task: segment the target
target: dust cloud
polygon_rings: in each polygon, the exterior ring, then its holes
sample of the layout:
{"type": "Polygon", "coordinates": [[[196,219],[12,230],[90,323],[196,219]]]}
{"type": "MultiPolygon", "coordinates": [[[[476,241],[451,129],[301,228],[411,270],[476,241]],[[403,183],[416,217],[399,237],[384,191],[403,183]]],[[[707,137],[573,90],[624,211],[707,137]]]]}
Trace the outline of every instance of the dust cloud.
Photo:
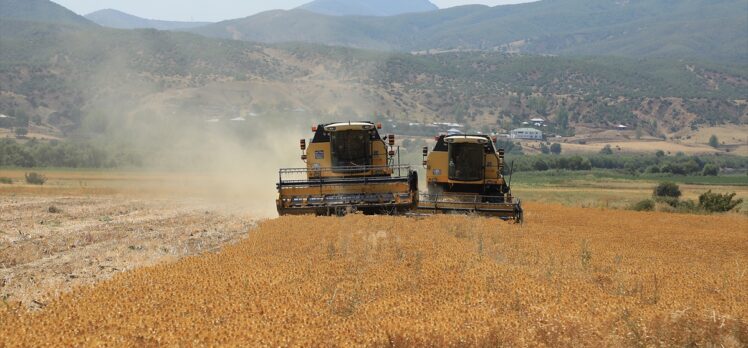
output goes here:
{"type": "MultiPolygon", "coordinates": [[[[143,161],[139,169],[160,174],[161,180],[157,189],[237,207],[260,217],[276,217],[275,200],[277,196],[276,186],[279,168],[306,166],[300,159],[299,139],[311,137],[310,126],[315,123],[343,120],[371,120],[371,115],[384,112],[385,108],[372,92],[373,86],[366,82],[387,59],[381,57],[378,64],[364,59],[344,66],[352,53],[319,53],[318,59],[299,59],[280,49],[257,46],[248,50],[259,50],[279,64],[263,69],[271,69],[269,73],[256,66],[264,64],[248,55],[239,62],[225,59],[231,66],[222,66],[225,57],[216,57],[220,52],[211,52],[211,61],[198,59],[181,67],[158,59],[164,55],[159,45],[141,45],[136,51],[116,46],[98,53],[99,61],[90,67],[78,82],[86,102],[83,108],[82,133],[97,138],[102,147],[115,151],[124,149],[143,161]],[[242,79],[230,74],[247,74],[242,79]]],[[[134,39],[170,41],[168,34],[145,31],[133,31],[134,39]]],[[[86,46],[85,41],[74,45],[86,46]]]]}
{"type": "Polygon", "coordinates": [[[148,171],[161,173],[164,190],[191,198],[195,198],[209,202],[222,208],[264,218],[277,216],[275,202],[277,195],[276,186],[279,168],[294,167],[303,167],[298,146],[299,139],[305,136],[300,127],[291,127],[284,129],[258,126],[249,132],[235,132],[230,128],[212,129],[212,124],[206,129],[196,129],[192,127],[173,127],[167,130],[168,136],[145,139],[140,140],[139,145],[150,150],[144,157],[144,168],[148,171]]]}

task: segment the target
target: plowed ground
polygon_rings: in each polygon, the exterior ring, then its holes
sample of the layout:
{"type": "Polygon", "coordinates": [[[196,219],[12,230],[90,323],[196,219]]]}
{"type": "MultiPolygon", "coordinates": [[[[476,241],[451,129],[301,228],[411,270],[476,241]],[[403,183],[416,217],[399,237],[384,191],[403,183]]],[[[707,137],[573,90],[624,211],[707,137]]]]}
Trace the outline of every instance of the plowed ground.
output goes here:
{"type": "Polygon", "coordinates": [[[264,222],[243,240],[220,251],[118,274],[112,279],[62,295],[38,311],[29,312],[22,305],[0,304],[0,342],[8,346],[99,346],[103,345],[156,346],[166,345],[195,346],[237,345],[248,346],[651,346],[706,346],[745,347],[748,343],[748,221],[744,215],[705,216],[575,208],[530,203],[525,225],[513,225],[492,219],[458,216],[443,216],[423,218],[350,216],[343,218],[285,217],[264,222]]]}

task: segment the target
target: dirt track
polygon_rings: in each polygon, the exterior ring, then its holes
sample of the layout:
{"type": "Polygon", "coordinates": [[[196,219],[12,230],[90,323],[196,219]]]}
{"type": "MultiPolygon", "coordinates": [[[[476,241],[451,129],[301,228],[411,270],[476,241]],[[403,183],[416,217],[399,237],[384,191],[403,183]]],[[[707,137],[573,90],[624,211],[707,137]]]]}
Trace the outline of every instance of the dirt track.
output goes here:
{"type": "Polygon", "coordinates": [[[227,213],[223,207],[193,199],[138,197],[112,194],[100,195],[32,195],[23,193],[24,188],[19,188],[20,194],[5,189],[0,196],[0,298],[9,301],[20,301],[33,310],[43,307],[58,293],[67,291],[79,285],[91,284],[110,278],[117,273],[161,262],[171,262],[186,256],[204,253],[244,238],[255,223],[251,217],[238,213],[227,213]]]}

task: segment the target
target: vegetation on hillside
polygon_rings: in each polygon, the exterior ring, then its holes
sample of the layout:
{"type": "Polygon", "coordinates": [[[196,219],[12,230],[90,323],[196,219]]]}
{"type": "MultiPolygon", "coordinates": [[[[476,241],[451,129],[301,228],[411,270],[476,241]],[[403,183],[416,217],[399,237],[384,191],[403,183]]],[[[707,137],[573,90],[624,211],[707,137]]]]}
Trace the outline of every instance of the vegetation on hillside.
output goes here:
{"type": "Polygon", "coordinates": [[[748,50],[744,43],[745,29],[748,23],[745,13],[745,2],[738,0],[637,1],[595,0],[546,0],[532,3],[490,8],[485,6],[460,6],[432,12],[381,18],[373,17],[335,17],[315,14],[300,10],[267,12],[245,18],[227,21],[196,29],[194,32],[213,37],[239,39],[258,42],[305,42],[375,49],[413,51],[475,50],[529,53],[533,54],[610,55],[644,58],[698,59],[723,62],[744,63],[748,58],[748,50]]]}
{"type": "MultiPolygon", "coordinates": [[[[354,105],[358,108],[337,110],[348,118],[369,117],[373,112],[387,119],[460,122],[478,129],[512,128],[532,117],[547,118],[556,134],[571,135],[578,124],[605,127],[624,123],[646,135],[659,136],[679,130],[717,124],[748,122],[748,108],[738,100],[748,94],[748,71],[742,67],[669,60],[635,60],[623,58],[584,58],[520,56],[495,53],[455,53],[425,56],[417,56],[300,44],[269,46],[203,38],[189,34],[146,30],[124,31],[101,28],[90,29],[4,20],[0,24],[0,46],[12,48],[0,50],[0,82],[11,93],[0,96],[0,112],[17,116],[14,127],[26,127],[29,120],[36,118],[66,134],[79,130],[96,132],[104,124],[149,111],[133,109],[155,94],[186,88],[203,88],[218,84],[268,82],[290,87],[298,81],[311,81],[321,93],[329,81],[338,81],[343,85],[329,88],[332,97],[352,88],[370,106],[354,105]],[[85,129],[87,119],[93,126],[85,129]]],[[[270,103],[289,109],[303,107],[318,115],[329,113],[336,101],[316,105],[314,100],[301,105],[282,94],[274,94],[270,103]]],[[[234,113],[239,100],[211,100],[224,97],[205,94],[198,105],[216,104],[215,114],[234,113]]],[[[184,114],[196,113],[196,105],[181,104],[175,108],[184,114]]],[[[257,101],[242,107],[261,108],[257,101]]],[[[181,103],[197,103],[196,98],[181,103]]]]}

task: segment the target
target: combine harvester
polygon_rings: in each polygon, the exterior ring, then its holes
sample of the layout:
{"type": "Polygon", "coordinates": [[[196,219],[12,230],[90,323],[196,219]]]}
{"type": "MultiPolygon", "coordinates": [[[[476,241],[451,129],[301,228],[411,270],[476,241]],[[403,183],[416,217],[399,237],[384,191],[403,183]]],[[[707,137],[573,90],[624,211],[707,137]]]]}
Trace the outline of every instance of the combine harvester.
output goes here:
{"type": "Polygon", "coordinates": [[[277,208],[279,215],[300,215],[305,214],[328,215],[342,215],[358,211],[368,214],[401,214],[415,210],[419,198],[417,173],[408,166],[395,165],[394,136],[390,135],[383,140],[379,134],[380,125],[369,122],[347,122],[341,123],[321,124],[311,129],[315,134],[308,147],[305,139],[300,140],[300,147],[303,152],[301,159],[307,163],[306,168],[281,169],[279,173],[277,208]]]}
{"type": "Polygon", "coordinates": [[[277,208],[279,215],[343,215],[360,211],[366,214],[385,214],[389,215],[414,214],[422,215],[448,213],[496,216],[506,220],[522,221],[523,213],[519,200],[512,196],[510,187],[503,178],[504,160],[503,150],[496,151],[492,139],[482,135],[439,135],[433,152],[428,153],[428,148],[423,149],[429,190],[427,194],[418,193],[418,173],[406,165],[395,164],[394,135],[390,135],[383,140],[377,131],[382,127],[371,122],[344,122],[318,125],[312,128],[314,136],[307,148],[306,138],[300,140],[301,159],[307,163],[306,168],[280,169],[279,174],[277,208]]]}
{"type": "Polygon", "coordinates": [[[504,153],[501,149],[497,152],[492,138],[482,135],[451,134],[439,136],[433,151],[429,154],[428,147],[423,148],[424,165],[426,166],[427,174],[428,193],[421,196],[417,212],[424,214],[447,213],[460,213],[496,216],[506,220],[523,221],[523,212],[520,200],[512,196],[510,184],[511,178],[508,184],[502,174],[505,164],[504,153]]]}

